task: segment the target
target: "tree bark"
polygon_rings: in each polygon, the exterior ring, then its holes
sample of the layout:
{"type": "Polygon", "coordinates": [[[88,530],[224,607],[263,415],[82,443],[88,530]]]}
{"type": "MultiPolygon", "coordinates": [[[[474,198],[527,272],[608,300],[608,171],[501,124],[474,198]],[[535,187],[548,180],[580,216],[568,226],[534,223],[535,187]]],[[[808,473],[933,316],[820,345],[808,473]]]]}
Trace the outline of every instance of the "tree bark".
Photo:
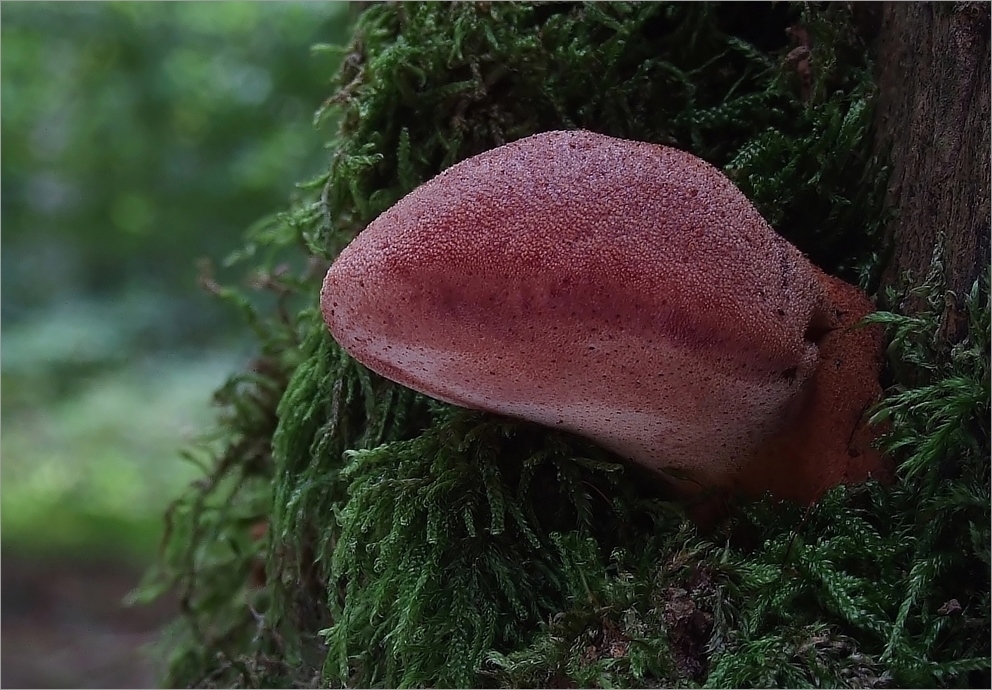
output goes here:
{"type": "MultiPolygon", "coordinates": [[[[876,114],[876,152],[890,159],[892,170],[886,201],[898,213],[887,229],[893,252],[883,274],[882,285],[898,285],[908,270],[912,284],[919,284],[932,268],[934,249],[942,246],[942,271],[948,293],[941,334],[949,342],[958,342],[967,332],[961,311],[963,298],[981,272],[988,270],[990,243],[990,4],[982,2],[952,3],[884,3],[877,53],[879,104],[876,114]]],[[[901,307],[916,312],[922,305],[911,300],[901,307]]]]}

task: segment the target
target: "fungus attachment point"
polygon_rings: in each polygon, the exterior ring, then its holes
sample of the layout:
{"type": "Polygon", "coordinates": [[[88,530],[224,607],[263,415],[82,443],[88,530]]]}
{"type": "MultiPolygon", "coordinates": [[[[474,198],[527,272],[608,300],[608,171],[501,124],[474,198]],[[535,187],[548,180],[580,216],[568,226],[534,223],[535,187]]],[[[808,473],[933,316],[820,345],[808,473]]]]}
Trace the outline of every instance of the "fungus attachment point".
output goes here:
{"type": "Polygon", "coordinates": [[[325,277],[321,297],[323,315],[335,339],[360,362],[387,378],[446,402],[572,430],[651,470],[685,476],[689,486],[710,487],[810,502],[832,485],[886,474],[887,468],[862,421],[863,412],[878,395],[882,345],[879,330],[848,328],[872,309],[869,300],[855,288],[820,272],[773,230],[726,177],[704,161],[676,149],[575,131],[539,134],[467,159],[422,185],[372,222],[340,255],[325,277]]]}

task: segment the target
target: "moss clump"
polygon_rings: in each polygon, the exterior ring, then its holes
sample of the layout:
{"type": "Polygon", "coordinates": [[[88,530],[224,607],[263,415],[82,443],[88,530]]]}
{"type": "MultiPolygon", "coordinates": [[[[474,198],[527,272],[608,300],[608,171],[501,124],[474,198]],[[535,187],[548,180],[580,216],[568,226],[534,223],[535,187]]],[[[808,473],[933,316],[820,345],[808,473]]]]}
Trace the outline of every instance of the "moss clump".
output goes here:
{"type": "Polygon", "coordinates": [[[987,678],[988,660],[988,285],[977,286],[971,301],[971,338],[948,352],[928,336],[936,315],[879,316],[896,331],[892,360],[922,371],[911,390],[896,385],[877,413],[892,424],[888,447],[904,461],[897,485],[838,488],[811,511],[759,501],[717,532],[702,536],[660,492],[604,451],[572,436],[433,402],[366,371],[329,339],[316,308],[317,288],[327,262],[371,219],[421,182],[460,159],[540,130],[580,127],[620,137],[677,145],[723,167],[779,230],[827,270],[870,285],[877,274],[883,169],[867,158],[872,91],[869,66],[845,6],[634,4],[377,4],[363,12],[322,116],[338,121],[328,173],[302,187],[301,201],[253,229],[240,259],[253,261],[280,302],[264,314],[233,290],[216,289],[242,307],[259,334],[261,355],[252,372],[234,378],[220,393],[222,430],[208,449],[209,475],[176,501],[156,583],[178,585],[184,614],[169,637],[169,685],[256,686],[534,686],[961,685],[987,678]],[[277,260],[308,258],[298,274],[270,270],[277,260]]]}

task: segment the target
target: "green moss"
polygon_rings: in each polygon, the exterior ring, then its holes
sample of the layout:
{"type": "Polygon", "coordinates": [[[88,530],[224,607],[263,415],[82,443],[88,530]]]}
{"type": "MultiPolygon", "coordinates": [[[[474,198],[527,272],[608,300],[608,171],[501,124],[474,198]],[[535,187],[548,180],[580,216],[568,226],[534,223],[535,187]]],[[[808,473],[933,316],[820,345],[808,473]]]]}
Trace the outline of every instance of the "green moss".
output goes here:
{"type": "Polygon", "coordinates": [[[827,270],[871,286],[879,272],[882,168],[868,158],[872,92],[869,65],[844,5],[800,8],[788,5],[419,3],[373,5],[361,15],[332,95],[318,116],[337,118],[329,172],[303,187],[299,203],[255,227],[238,259],[259,267],[278,304],[263,313],[235,291],[216,289],[241,306],[260,338],[257,366],[219,392],[224,414],[211,473],[176,502],[156,582],[178,585],[184,612],[169,637],[169,685],[539,686],[964,685],[988,669],[988,285],[978,285],[970,303],[971,338],[948,352],[929,336],[935,314],[877,316],[894,329],[893,362],[925,371],[909,390],[895,386],[877,414],[891,423],[890,450],[903,461],[897,485],[837,488],[811,511],[760,501],[716,533],[700,535],[662,491],[589,442],[539,427],[440,405],[375,375],[347,356],[328,336],[316,308],[317,288],[327,262],[371,219],[417,185],[458,160],[534,132],[573,127],[683,147],[724,168],[779,230],[827,270]],[[789,59],[788,27],[810,37],[811,73],[789,59]],[[270,271],[275,262],[316,256],[298,274],[270,271]]]}

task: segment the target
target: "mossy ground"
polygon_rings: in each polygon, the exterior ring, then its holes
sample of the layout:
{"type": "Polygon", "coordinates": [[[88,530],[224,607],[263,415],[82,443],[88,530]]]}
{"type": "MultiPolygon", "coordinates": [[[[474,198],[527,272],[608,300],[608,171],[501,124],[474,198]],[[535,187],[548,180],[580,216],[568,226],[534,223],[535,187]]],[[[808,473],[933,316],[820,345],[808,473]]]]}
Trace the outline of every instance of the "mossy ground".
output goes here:
{"type": "Polygon", "coordinates": [[[232,289],[214,288],[241,306],[260,337],[258,363],[217,392],[222,417],[215,446],[201,453],[211,469],[172,508],[162,559],[147,588],[176,585],[184,610],[167,640],[170,685],[247,686],[899,686],[987,686],[989,662],[989,281],[978,283],[969,301],[970,335],[952,347],[937,338],[942,285],[913,275],[906,284],[933,296],[931,313],[877,315],[893,332],[891,386],[876,415],[890,424],[885,444],[901,463],[896,484],[837,488],[812,509],[758,501],[712,532],[699,533],[676,503],[606,452],[574,436],[437,403],[374,375],[345,354],[328,336],[316,308],[317,287],[328,262],[371,219],[420,183],[458,160],[535,132],[573,127],[683,147],[724,169],[776,228],[826,270],[875,291],[881,268],[884,166],[869,157],[873,88],[866,48],[845,5],[401,3],[370,6],[359,19],[332,94],[318,116],[336,121],[328,173],[302,187],[299,203],[253,228],[238,261],[250,263],[277,303],[262,309],[232,289]]]}

